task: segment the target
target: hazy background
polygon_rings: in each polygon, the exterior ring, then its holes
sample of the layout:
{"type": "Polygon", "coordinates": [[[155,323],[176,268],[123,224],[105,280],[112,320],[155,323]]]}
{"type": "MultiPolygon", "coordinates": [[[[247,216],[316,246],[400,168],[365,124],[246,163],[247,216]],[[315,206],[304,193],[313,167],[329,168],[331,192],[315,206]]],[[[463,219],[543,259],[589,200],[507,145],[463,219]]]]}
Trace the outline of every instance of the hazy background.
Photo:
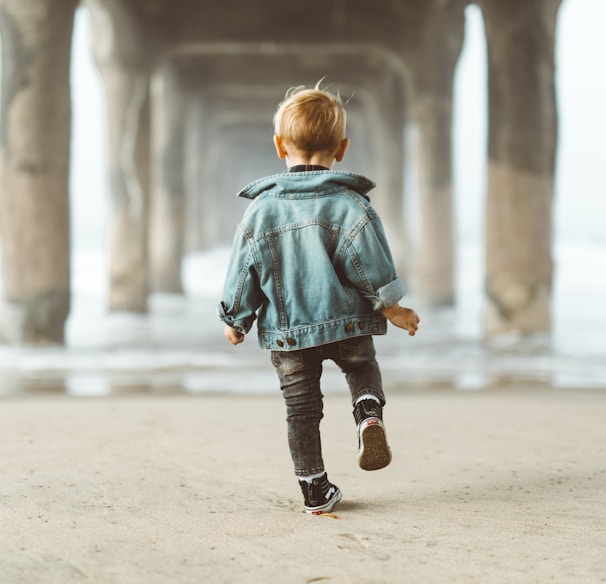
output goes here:
{"type": "MultiPolygon", "coordinates": [[[[555,252],[554,327],[551,349],[544,342],[524,341],[512,336],[488,347],[481,342],[482,314],[484,201],[487,116],[486,51],[481,14],[477,6],[468,6],[465,46],[456,72],[453,135],[458,271],[456,309],[423,313],[423,328],[412,344],[402,340],[377,339],[383,346],[383,368],[395,384],[402,378],[450,383],[461,389],[480,389],[493,379],[538,380],[554,386],[606,386],[606,235],[604,224],[606,217],[606,115],[606,79],[602,71],[606,42],[601,30],[606,19],[606,3],[602,0],[564,0],[559,15],[556,55],[557,98],[560,118],[554,215],[555,252]]],[[[89,49],[88,19],[84,7],[76,15],[72,72],[73,120],[71,192],[73,255],[73,310],[67,325],[68,347],[51,349],[0,347],[0,378],[6,387],[20,388],[24,379],[64,383],[66,391],[84,395],[106,394],[120,385],[170,385],[191,391],[241,388],[261,391],[275,388],[275,381],[265,353],[257,349],[253,338],[236,352],[222,341],[222,326],[213,313],[219,298],[227,250],[219,249],[188,256],[183,267],[187,298],[153,297],[150,316],[106,314],[107,277],[105,248],[107,205],[105,107],[101,81],[89,49]],[[245,367],[255,370],[255,376],[240,374],[245,367]]]]}
{"type": "MultiPolygon", "coordinates": [[[[606,245],[604,222],[606,218],[606,118],[604,107],[606,100],[606,77],[603,73],[603,57],[606,53],[606,40],[600,28],[606,20],[606,2],[602,0],[564,0],[560,9],[556,53],[556,76],[560,123],[560,138],[556,179],[555,234],[558,242],[606,245]]],[[[95,248],[103,245],[105,227],[102,221],[106,207],[105,144],[105,107],[101,83],[89,50],[88,25],[85,9],[80,8],[76,17],[72,71],[73,91],[73,136],[72,159],[73,231],[75,245],[80,248],[95,248]]],[[[454,144],[457,215],[460,242],[478,245],[482,242],[484,176],[486,132],[486,51],[481,13],[477,6],[469,6],[466,12],[467,23],[465,44],[455,78],[454,144]]]]}

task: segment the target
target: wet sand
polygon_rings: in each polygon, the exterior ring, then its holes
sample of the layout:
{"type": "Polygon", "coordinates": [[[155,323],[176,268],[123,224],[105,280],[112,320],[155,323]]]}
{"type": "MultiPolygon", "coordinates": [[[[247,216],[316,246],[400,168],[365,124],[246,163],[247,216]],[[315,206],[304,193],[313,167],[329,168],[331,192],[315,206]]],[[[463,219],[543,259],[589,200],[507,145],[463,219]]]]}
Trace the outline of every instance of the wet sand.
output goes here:
{"type": "Polygon", "coordinates": [[[2,464],[0,523],[0,570],[2,584],[137,583],[440,583],[586,583],[606,581],[606,391],[541,389],[531,386],[474,392],[422,390],[389,394],[385,417],[395,460],[383,471],[365,472],[356,467],[356,435],[347,395],[328,395],[322,429],[325,459],[330,479],[341,487],[345,497],[330,516],[306,516],[287,450],[283,405],[280,395],[243,396],[123,396],[104,398],[17,396],[0,400],[0,453],[2,464]]]}

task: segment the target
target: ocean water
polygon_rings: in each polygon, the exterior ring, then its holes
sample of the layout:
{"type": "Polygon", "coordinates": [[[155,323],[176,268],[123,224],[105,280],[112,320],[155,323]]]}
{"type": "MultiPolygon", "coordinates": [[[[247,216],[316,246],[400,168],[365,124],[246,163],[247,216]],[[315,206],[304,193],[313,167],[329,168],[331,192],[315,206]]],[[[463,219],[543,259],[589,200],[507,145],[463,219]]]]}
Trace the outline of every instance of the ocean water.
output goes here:
{"type": "MultiPolygon", "coordinates": [[[[79,251],[73,259],[73,310],[66,327],[67,341],[66,347],[28,347],[0,346],[0,396],[53,393],[81,396],[181,393],[276,393],[278,383],[267,352],[259,349],[254,333],[241,346],[233,347],[223,339],[221,323],[214,312],[220,296],[228,249],[222,248],[187,257],[183,269],[186,296],[156,295],[151,298],[149,315],[109,314],[106,309],[107,289],[105,255],[99,251],[79,251]]],[[[431,311],[418,307],[422,322],[418,335],[412,338],[391,326],[387,335],[375,339],[387,391],[433,390],[482,391],[497,387],[531,384],[554,388],[606,388],[606,277],[600,268],[606,266],[606,247],[587,245],[556,247],[555,293],[553,301],[554,329],[552,335],[526,339],[511,335],[487,344],[482,339],[482,255],[476,246],[461,249],[456,308],[431,311]]],[[[329,361],[324,367],[323,392],[347,392],[341,372],[329,361]]],[[[405,303],[417,308],[414,297],[409,297],[405,303]]]]}

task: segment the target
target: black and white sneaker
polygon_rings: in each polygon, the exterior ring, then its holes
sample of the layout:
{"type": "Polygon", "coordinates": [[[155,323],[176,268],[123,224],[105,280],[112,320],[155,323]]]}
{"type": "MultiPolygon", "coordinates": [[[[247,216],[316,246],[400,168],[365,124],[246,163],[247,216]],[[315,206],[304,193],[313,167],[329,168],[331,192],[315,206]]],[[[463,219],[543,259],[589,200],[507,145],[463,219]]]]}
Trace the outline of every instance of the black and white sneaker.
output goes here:
{"type": "Polygon", "coordinates": [[[357,458],[359,467],[368,471],[381,469],[389,465],[392,459],[391,451],[387,441],[385,428],[382,418],[382,408],[376,400],[370,399],[366,399],[361,401],[354,406],[354,415],[357,425],[358,437],[359,445],[357,458]]]}
{"type": "Polygon", "coordinates": [[[317,515],[330,512],[333,508],[342,498],[342,493],[339,488],[328,481],[327,474],[325,473],[320,477],[316,478],[310,483],[304,480],[298,480],[304,497],[306,513],[317,515]]]}

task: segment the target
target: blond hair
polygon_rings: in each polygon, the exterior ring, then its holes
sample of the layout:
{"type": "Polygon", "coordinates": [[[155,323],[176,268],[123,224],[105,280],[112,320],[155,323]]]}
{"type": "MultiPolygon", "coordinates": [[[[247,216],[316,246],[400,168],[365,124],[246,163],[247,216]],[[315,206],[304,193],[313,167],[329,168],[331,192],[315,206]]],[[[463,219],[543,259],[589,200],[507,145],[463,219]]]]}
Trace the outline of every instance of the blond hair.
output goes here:
{"type": "Polygon", "coordinates": [[[302,86],[295,87],[288,90],[283,101],[279,105],[274,117],[274,132],[281,137],[284,142],[292,144],[295,148],[307,154],[318,152],[325,152],[334,153],[345,137],[346,119],[345,109],[340,96],[319,88],[319,82],[313,89],[302,86]]]}

